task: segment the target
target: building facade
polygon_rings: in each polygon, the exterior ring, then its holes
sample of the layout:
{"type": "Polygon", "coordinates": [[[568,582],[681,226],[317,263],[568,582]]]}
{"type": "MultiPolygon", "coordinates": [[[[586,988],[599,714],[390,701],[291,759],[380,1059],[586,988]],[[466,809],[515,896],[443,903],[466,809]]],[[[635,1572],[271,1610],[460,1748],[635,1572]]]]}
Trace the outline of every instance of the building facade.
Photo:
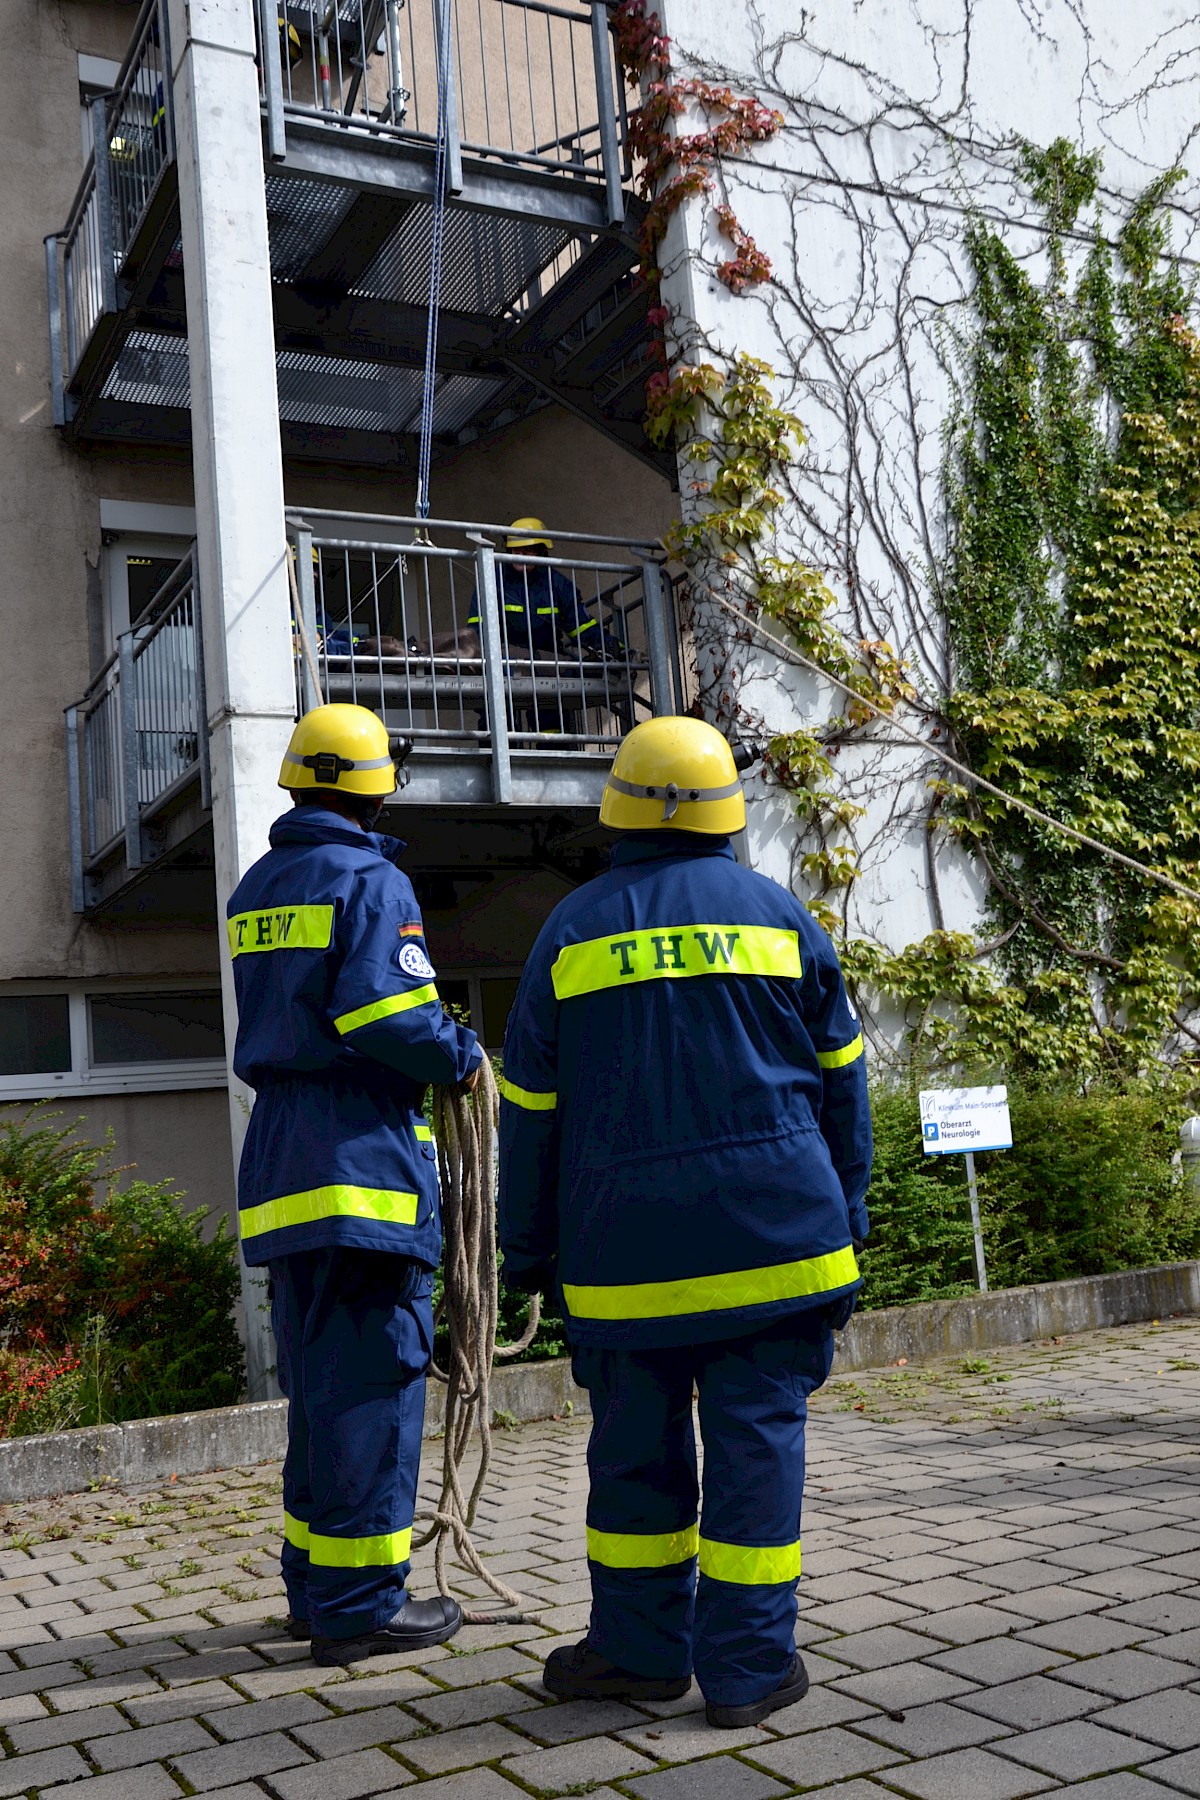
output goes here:
{"type": "Polygon", "coordinates": [[[448,92],[438,95],[438,9],[342,0],[337,5],[125,4],[28,1],[18,24],[31,69],[3,129],[12,142],[3,206],[3,332],[15,380],[3,424],[7,739],[23,772],[4,797],[10,851],[0,943],[0,1101],[51,1097],[92,1134],[112,1125],[119,1159],[227,1214],[245,1095],[230,1092],[225,1060],[232,1029],[217,920],[226,894],[284,804],[274,779],[295,711],[320,696],[377,706],[402,744],[407,784],[384,824],[405,837],[444,988],[495,1046],[525,953],[550,906],[597,862],[596,806],[605,762],[631,721],[679,705],[673,605],[660,542],[676,513],[672,469],[640,427],[649,329],[632,277],[638,219],[606,8],[493,0],[455,18],[448,92]],[[553,535],[553,566],[509,553],[503,525],[517,517],[540,517],[553,535]],[[444,244],[436,348],[427,331],[435,229],[444,244]],[[417,518],[422,412],[431,425],[426,525],[417,518]],[[537,624],[548,596],[571,616],[537,624]]]}
{"type": "MultiPolygon", "coordinates": [[[[1031,207],[1020,146],[1064,140],[1103,157],[1096,216],[1114,229],[1150,180],[1188,160],[1200,75],[1187,5],[951,0],[732,9],[704,0],[661,0],[674,80],[692,85],[669,131],[705,130],[718,115],[695,84],[752,98],[779,115],[769,132],[714,159],[657,244],[665,328],[640,275],[647,210],[628,129],[638,95],[619,10],[594,0],[10,0],[9,27],[23,59],[3,120],[7,176],[0,193],[0,332],[11,381],[0,427],[5,646],[0,677],[9,760],[0,892],[0,1103],[49,1097],[93,1134],[112,1125],[119,1159],[227,1214],[247,1098],[227,1076],[232,1000],[217,918],[281,806],[274,776],[294,715],[317,699],[357,699],[379,710],[400,743],[407,780],[385,823],[404,838],[443,988],[495,1046],[526,951],[555,899],[599,865],[595,807],[611,750],[637,718],[696,705],[734,730],[786,731],[827,720],[839,697],[722,612],[662,547],[675,521],[705,512],[694,465],[646,435],[645,398],[662,329],[673,359],[728,369],[749,352],[809,434],[772,521],[773,547],[823,576],[850,639],[890,640],[921,693],[944,694],[952,658],[938,586],[946,551],[945,444],[956,396],[956,332],[972,295],[968,222],[986,216],[1035,273],[1047,256],[1044,214],[1031,207]],[[768,279],[729,280],[730,219],[769,259],[768,279]],[[553,567],[509,548],[504,527],[517,516],[546,521],[553,567]]],[[[845,927],[899,948],[933,929],[977,927],[985,896],[971,860],[930,837],[927,754],[879,729],[839,746],[838,781],[863,812],[852,833],[858,874],[839,899],[845,927]]],[[[814,840],[802,803],[762,781],[753,791],[747,853],[757,867],[804,892],[814,840]]],[[[1196,221],[1195,179],[1171,190],[1174,247],[1187,263],[1196,221]]]]}

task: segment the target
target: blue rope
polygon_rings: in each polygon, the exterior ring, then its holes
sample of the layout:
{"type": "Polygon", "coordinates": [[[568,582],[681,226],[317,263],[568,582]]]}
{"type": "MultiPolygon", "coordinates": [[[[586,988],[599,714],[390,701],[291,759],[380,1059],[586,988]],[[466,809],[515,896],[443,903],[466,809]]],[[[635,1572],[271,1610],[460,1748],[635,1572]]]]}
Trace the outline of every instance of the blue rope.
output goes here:
{"type": "Polygon", "coordinates": [[[441,0],[441,22],[438,71],[438,115],[436,144],[430,278],[419,446],[416,506],[417,517],[428,519],[430,507],[429,492],[434,415],[438,321],[441,294],[446,208],[446,159],[448,143],[448,113],[452,0],[441,0]]]}

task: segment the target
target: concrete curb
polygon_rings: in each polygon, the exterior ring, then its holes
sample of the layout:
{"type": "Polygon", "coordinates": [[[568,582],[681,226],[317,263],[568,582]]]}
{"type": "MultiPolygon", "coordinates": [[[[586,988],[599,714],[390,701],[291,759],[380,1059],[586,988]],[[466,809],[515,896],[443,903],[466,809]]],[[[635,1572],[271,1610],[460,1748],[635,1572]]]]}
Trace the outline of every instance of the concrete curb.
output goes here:
{"type": "MultiPolygon", "coordinates": [[[[1200,1311],[1200,1262],[1188,1262],[858,1314],[838,1337],[837,1373],[889,1366],[905,1357],[910,1364],[946,1355],[1200,1311]]],[[[129,1485],[281,1459],[286,1445],[286,1401],[279,1400],[0,1442],[0,1504],[88,1490],[104,1480],[129,1485]]],[[[586,1395],[572,1383],[569,1360],[496,1369],[492,1390],[494,1412],[503,1424],[528,1422],[586,1409],[586,1395]]],[[[442,1431],[445,1388],[429,1382],[424,1435],[433,1436],[442,1431]]]]}
{"type": "Polygon", "coordinates": [[[911,1363],[969,1350],[986,1349],[1180,1314],[1200,1313],[1200,1262],[1188,1262],[1031,1286],[857,1314],[839,1336],[836,1370],[841,1373],[889,1366],[904,1357],[911,1363]]]}

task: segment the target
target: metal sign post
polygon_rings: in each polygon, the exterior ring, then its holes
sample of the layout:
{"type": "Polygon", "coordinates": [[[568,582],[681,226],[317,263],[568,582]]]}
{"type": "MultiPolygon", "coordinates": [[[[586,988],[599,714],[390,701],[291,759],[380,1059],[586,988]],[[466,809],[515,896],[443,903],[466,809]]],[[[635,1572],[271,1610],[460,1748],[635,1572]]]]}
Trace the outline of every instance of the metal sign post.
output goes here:
{"type": "Polygon", "coordinates": [[[988,1292],[988,1286],[974,1158],[973,1152],[968,1151],[965,1156],[970,1202],[978,1283],[980,1292],[988,1292]]]}
{"type": "Polygon", "coordinates": [[[923,1153],[930,1155],[965,1154],[978,1284],[980,1292],[988,1292],[988,1286],[975,1164],[974,1152],[1012,1148],[1012,1138],[1006,1086],[921,1091],[919,1095],[923,1153]]]}

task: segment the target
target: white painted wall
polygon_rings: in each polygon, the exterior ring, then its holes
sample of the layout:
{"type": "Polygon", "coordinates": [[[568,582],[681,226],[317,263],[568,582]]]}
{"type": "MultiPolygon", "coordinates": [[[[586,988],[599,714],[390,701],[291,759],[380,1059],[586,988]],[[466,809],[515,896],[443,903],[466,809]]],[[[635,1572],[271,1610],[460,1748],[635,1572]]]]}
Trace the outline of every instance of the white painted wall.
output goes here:
{"type": "MultiPolygon", "coordinates": [[[[660,0],[677,75],[698,75],[757,97],[786,116],[779,135],[723,169],[724,196],[773,263],[774,280],[737,298],[715,277],[715,264],[732,254],[705,199],[691,200],[672,223],[663,247],[664,297],[696,354],[715,361],[745,350],[792,374],[778,393],[803,416],[810,440],[780,521],[780,552],[801,555],[822,571],[837,595],[848,636],[885,637],[910,661],[919,688],[933,698],[946,688],[946,648],[930,571],[942,549],[941,432],[951,394],[944,353],[968,286],[962,235],[970,206],[1001,220],[1014,252],[1037,263],[1041,242],[1013,176],[1013,149],[1021,137],[1045,145],[1061,135],[1104,156],[1102,188],[1110,214],[1176,162],[1195,170],[1172,197],[1175,247],[1196,256],[1200,192],[1200,36],[1189,0],[863,0],[759,0],[744,9],[720,0],[660,0]]],[[[923,817],[932,765],[879,728],[876,743],[840,756],[839,773],[869,813],[859,831],[863,874],[847,900],[848,925],[898,948],[940,926],[970,930],[979,922],[981,888],[971,867],[947,845],[937,852],[939,907],[930,891],[923,817]]],[[[751,654],[735,687],[739,704],[780,730],[829,717],[837,698],[803,672],[751,654]]],[[[749,846],[756,867],[805,891],[796,856],[810,846],[784,798],[759,786],[752,800],[749,846]]]]}

